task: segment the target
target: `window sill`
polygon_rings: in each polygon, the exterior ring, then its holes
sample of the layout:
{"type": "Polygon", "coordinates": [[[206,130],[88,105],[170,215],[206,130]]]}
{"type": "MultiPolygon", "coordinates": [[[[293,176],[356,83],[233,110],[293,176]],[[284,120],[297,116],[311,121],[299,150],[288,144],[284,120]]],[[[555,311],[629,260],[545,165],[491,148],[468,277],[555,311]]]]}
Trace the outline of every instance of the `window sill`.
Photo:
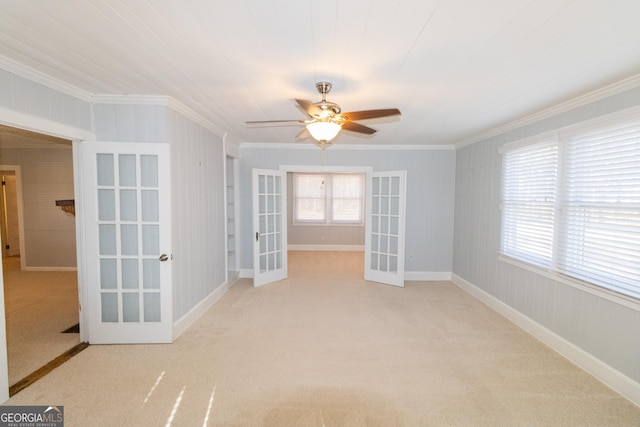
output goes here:
{"type": "Polygon", "coordinates": [[[561,283],[589,293],[634,310],[640,312],[640,300],[605,288],[575,279],[569,277],[556,272],[545,269],[508,256],[499,252],[498,260],[510,264],[561,283]]]}
{"type": "Polygon", "coordinates": [[[291,224],[295,227],[296,226],[304,226],[335,227],[364,227],[364,223],[329,223],[321,222],[323,223],[317,222],[294,222],[291,224]]]}

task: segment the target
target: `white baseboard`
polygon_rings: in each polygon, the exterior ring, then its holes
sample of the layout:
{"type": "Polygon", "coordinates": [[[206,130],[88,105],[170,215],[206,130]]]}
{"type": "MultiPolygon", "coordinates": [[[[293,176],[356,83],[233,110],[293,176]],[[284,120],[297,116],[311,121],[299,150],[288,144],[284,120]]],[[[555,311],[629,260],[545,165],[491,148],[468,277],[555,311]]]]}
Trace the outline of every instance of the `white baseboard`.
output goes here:
{"type": "Polygon", "coordinates": [[[505,317],[530,334],[563,356],[576,365],[592,375],[609,387],[629,400],[636,405],[640,407],[640,383],[633,380],[562,337],[526,316],[512,307],[453,273],[451,281],[455,284],[505,317]]]}
{"type": "MultiPolygon", "coordinates": [[[[405,271],[405,281],[451,281],[452,272],[415,272],[405,271]]],[[[242,269],[239,273],[239,278],[254,278],[254,269],[242,269]]]]}
{"type": "Polygon", "coordinates": [[[364,245],[333,245],[311,244],[289,244],[287,247],[288,250],[293,251],[351,251],[364,252],[364,245]]]}
{"type": "Polygon", "coordinates": [[[411,271],[405,271],[405,280],[410,281],[451,281],[452,272],[433,272],[411,271]]]}
{"type": "Polygon", "coordinates": [[[229,288],[232,287],[235,282],[240,279],[240,276],[238,271],[233,271],[235,272],[229,272],[227,280],[227,283],[229,288]]]}
{"type": "Polygon", "coordinates": [[[173,339],[174,341],[184,332],[201,316],[210,308],[226,293],[229,288],[229,283],[224,283],[215,290],[186,314],[176,321],[174,322],[173,329],[173,339]]]}

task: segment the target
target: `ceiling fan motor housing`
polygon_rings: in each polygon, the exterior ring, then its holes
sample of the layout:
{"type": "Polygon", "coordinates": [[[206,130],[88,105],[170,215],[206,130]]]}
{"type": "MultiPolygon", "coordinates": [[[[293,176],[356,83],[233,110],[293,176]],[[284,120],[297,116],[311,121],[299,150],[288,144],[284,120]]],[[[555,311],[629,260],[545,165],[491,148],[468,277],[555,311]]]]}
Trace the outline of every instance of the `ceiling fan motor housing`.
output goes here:
{"type": "Polygon", "coordinates": [[[326,96],[330,91],[332,87],[332,84],[328,82],[317,82],[316,85],[317,90],[322,96],[322,100],[313,104],[322,110],[321,114],[315,116],[319,119],[328,119],[333,117],[341,112],[341,109],[339,105],[335,103],[326,101],[326,96]]]}

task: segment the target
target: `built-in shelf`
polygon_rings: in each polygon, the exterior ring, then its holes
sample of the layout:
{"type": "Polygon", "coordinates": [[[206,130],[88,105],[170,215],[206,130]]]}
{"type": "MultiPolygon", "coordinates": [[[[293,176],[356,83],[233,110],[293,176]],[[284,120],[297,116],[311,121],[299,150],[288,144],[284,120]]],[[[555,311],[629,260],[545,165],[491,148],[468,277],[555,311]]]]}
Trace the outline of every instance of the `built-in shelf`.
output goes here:
{"type": "Polygon", "coordinates": [[[230,277],[237,276],[238,268],[238,262],[236,250],[236,227],[237,225],[235,220],[237,208],[235,201],[236,201],[237,188],[235,184],[237,173],[237,162],[234,158],[227,157],[226,162],[226,177],[227,181],[226,198],[227,204],[226,208],[227,222],[227,269],[230,277]]]}

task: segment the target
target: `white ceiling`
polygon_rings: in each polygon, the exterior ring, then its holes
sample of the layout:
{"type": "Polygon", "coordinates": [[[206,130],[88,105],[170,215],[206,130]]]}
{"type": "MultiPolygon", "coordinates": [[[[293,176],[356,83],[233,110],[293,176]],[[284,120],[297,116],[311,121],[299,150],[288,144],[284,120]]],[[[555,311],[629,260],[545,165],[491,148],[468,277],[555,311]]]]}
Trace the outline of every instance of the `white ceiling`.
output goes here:
{"type": "Polygon", "coordinates": [[[640,74],[640,0],[407,0],[403,1],[375,0],[171,0],[23,0],[0,2],[0,55],[91,94],[134,95],[165,95],[176,99],[240,142],[295,142],[296,127],[249,128],[244,121],[304,118],[292,99],[301,98],[320,101],[314,83],[329,80],[334,86],[327,99],[340,104],[344,111],[396,107],[403,111],[400,120],[362,122],[380,131],[369,139],[343,132],[335,142],[343,144],[454,144],[514,120],[630,76],[640,74]]]}

